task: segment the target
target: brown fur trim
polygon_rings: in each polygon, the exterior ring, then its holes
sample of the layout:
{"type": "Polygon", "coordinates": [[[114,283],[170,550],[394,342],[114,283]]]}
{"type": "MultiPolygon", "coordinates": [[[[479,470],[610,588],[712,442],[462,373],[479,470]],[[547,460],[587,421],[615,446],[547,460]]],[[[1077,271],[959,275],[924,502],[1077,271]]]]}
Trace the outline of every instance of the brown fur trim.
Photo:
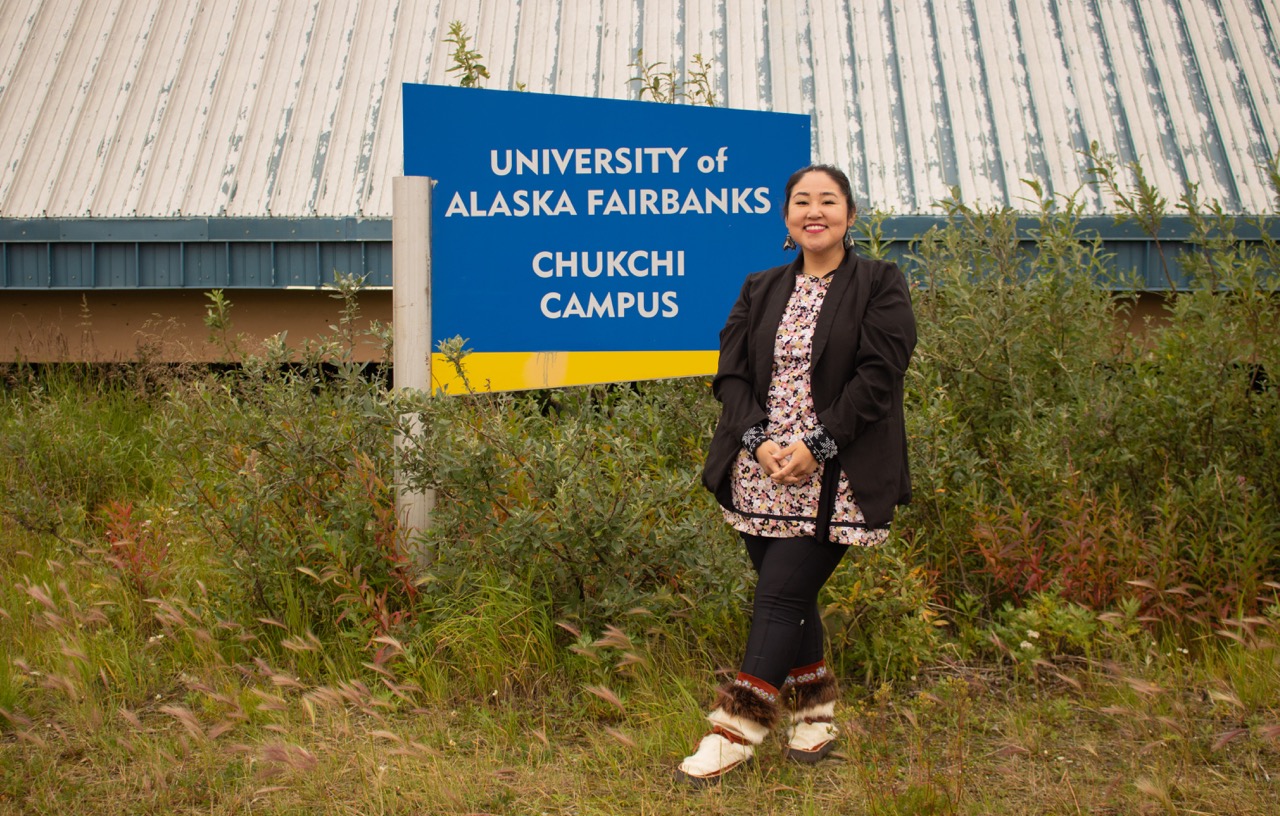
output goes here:
{"type": "Polygon", "coordinates": [[[793,708],[793,690],[794,684],[785,682],[779,691],[778,705],[781,710],[789,710],[793,708]]]}
{"type": "Polygon", "coordinates": [[[834,677],[829,672],[812,683],[793,684],[790,705],[792,710],[800,711],[818,705],[834,702],[839,699],[839,689],[834,677]]]}
{"type": "Polygon", "coordinates": [[[769,729],[775,726],[779,718],[779,709],[776,703],[772,703],[748,688],[730,683],[726,683],[717,689],[716,697],[713,707],[723,709],[727,714],[751,720],[769,729]]]}

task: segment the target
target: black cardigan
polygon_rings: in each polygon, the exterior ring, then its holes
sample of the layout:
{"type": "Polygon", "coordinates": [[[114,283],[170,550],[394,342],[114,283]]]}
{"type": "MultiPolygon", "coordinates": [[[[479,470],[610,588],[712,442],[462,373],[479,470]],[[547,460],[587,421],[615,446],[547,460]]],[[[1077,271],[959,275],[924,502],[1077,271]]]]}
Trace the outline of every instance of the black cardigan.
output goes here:
{"type": "MultiPolygon", "coordinates": [[[[834,273],[815,325],[810,366],[811,391],[818,418],[838,447],[837,461],[849,478],[854,496],[870,528],[887,527],[897,505],[907,503],[911,496],[903,406],[904,375],[917,340],[907,280],[894,263],[861,258],[849,251],[834,273]]],[[[731,471],[746,429],[768,419],[765,407],[773,368],[773,352],[778,326],[801,269],[799,256],[795,262],[749,275],[720,335],[720,355],[712,392],[723,405],[703,470],[703,483],[724,507],[732,510],[731,471]]],[[[833,461],[827,462],[818,520],[818,539],[826,540],[838,476],[833,461]]]]}

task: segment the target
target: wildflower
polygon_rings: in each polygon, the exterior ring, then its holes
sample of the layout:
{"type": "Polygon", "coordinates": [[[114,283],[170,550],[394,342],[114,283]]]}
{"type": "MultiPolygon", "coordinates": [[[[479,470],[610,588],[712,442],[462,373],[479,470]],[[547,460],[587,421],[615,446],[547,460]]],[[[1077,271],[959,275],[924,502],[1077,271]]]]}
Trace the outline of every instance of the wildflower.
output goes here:
{"type": "Polygon", "coordinates": [[[1037,639],[1040,637],[1040,633],[1035,630],[1027,630],[1027,636],[1033,639],[1037,639]]]}
{"type": "Polygon", "coordinates": [[[1020,643],[1020,648],[1024,650],[1030,650],[1034,648],[1033,644],[1025,640],[1020,643]]]}

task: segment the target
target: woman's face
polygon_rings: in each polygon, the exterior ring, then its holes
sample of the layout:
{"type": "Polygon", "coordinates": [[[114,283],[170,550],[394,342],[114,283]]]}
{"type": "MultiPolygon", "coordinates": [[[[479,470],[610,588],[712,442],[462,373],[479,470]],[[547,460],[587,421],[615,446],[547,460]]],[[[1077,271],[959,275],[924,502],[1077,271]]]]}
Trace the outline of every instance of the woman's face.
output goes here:
{"type": "Polygon", "coordinates": [[[844,236],[853,223],[850,203],[835,180],[822,171],[816,170],[805,174],[793,187],[787,203],[786,224],[792,238],[800,248],[812,253],[821,253],[831,251],[837,246],[843,247],[844,236]]]}

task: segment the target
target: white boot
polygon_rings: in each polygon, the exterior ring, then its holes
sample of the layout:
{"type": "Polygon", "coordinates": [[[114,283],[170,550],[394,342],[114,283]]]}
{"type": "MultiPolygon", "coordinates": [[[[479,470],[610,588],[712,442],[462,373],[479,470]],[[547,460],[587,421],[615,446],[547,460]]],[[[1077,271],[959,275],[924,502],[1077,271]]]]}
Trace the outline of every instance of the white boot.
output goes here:
{"type": "Polygon", "coordinates": [[[786,736],[788,744],[784,754],[790,759],[806,764],[815,764],[832,751],[839,732],[834,722],[834,707],[839,694],[835,679],[824,664],[820,663],[793,671],[786,684],[790,691],[786,736]]]}
{"type": "Polygon", "coordinates": [[[712,731],[703,737],[694,753],[684,759],[677,768],[675,775],[677,781],[697,787],[703,787],[718,783],[723,775],[750,762],[758,745],[765,739],[777,718],[776,690],[771,701],[769,691],[757,690],[754,684],[733,683],[722,688],[718,696],[717,705],[707,717],[712,726],[712,731]]]}
{"type": "Polygon", "coordinates": [[[815,764],[832,751],[839,732],[834,722],[834,701],[809,707],[789,714],[786,734],[787,740],[786,756],[790,759],[807,764],[815,764]]]}

